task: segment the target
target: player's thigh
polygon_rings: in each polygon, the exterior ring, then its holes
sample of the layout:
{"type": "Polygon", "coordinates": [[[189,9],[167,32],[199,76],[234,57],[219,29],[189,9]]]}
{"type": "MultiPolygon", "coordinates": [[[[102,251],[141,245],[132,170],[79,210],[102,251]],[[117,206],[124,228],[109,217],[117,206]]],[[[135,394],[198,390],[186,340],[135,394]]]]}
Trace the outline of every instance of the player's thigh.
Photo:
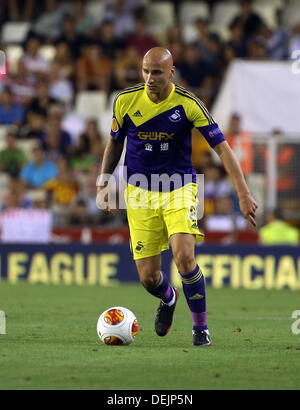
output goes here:
{"type": "Polygon", "coordinates": [[[197,185],[194,183],[189,183],[182,187],[171,192],[169,202],[168,200],[164,201],[163,217],[169,237],[174,234],[179,233],[188,233],[194,235],[197,242],[202,240],[204,235],[199,231],[197,221],[197,207],[198,203],[197,194],[197,185]]]}
{"type": "Polygon", "coordinates": [[[195,235],[188,233],[176,233],[171,235],[169,239],[172,250],[173,257],[176,265],[180,273],[184,273],[183,274],[191,272],[196,266],[195,257],[195,235]]]}
{"type": "MultiPolygon", "coordinates": [[[[147,198],[140,202],[142,206],[137,206],[130,199],[135,199],[139,193],[138,189],[133,190],[130,186],[126,200],[128,221],[130,232],[131,249],[135,260],[147,258],[160,254],[163,250],[168,249],[168,236],[161,211],[157,209],[147,206],[147,198]]],[[[141,190],[141,196],[145,195],[145,191],[141,190]]]]}

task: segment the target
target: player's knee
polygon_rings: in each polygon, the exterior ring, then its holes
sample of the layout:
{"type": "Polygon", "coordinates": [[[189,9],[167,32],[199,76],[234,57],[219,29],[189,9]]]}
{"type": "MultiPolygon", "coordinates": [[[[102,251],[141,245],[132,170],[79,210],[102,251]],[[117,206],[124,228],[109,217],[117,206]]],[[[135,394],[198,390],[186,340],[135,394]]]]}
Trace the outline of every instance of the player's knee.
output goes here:
{"type": "Polygon", "coordinates": [[[174,255],[174,260],[178,270],[181,273],[188,273],[192,271],[195,265],[195,261],[194,256],[189,253],[185,252],[184,248],[183,250],[178,250],[174,255]]]}
{"type": "Polygon", "coordinates": [[[154,273],[153,274],[149,274],[146,276],[142,276],[140,279],[140,281],[144,288],[145,288],[150,290],[156,288],[158,284],[160,278],[161,277],[154,273]]]}

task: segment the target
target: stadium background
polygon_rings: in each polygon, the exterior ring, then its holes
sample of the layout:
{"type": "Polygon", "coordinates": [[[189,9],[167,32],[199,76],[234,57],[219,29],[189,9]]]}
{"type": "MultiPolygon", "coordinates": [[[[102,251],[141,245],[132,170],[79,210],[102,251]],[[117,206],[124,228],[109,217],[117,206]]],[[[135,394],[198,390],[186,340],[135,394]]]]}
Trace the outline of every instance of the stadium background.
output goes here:
{"type": "MultiPolygon", "coordinates": [[[[2,1],[0,6],[1,30],[0,123],[1,275],[13,283],[25,278],[28,282],[92,284],[108,285],[137,279],[129,251],[126,215],[121,209],[108,216],[97,209],[95,203],[95,182],[98,175],[104,148],[110,129],[112,102],[117,91],[142,81],[140,71],[141,58],[148,49],[156,45],[167,46],[173,54],[177,70],[175,82],[194,92],[215,115],[241,163],[251,189],[259,203],[257,219],[259,231],[251,230],[239,213],[237,198],[222,167],[199,133],[193,132],[193,162],[197,171],[205,175],[205,216],[198,223],[206,235],[205,243],[196,248],[199,262],[213,288],[228,284],[234,287],[300,290],[298,235],[295,231],[289,232],[289,226],[300,227],[299,174],[299,127],[297,116],[293,116],[297,101],[292,92],[298,91],[299,74],[292,72],[293,57],[300,48],[300,1],[260,0],[251,3],[235,1],[152,1],[146,0],[102,1],[2,1]],[[273,218],[276,208],[276,218],[288,222],[281,228],[288,232],[282,240],[284,247],[267,247],[275,237],[271,227],[269,236],[260,239],[260,228],[273,218]],[[272,96],[264,100],[258,85],[266,81],[265,63],[272,96]],[[256,75],[238,82],[243,76],[238,67],[253,67],[256,75]],[[235,101],[249,102],[249,106],[231,102],[230,86],[234,92],[234,82],[241,98],[235,101]],[[275,68],[283,65],[292,78],[279,78],[275,68]],[[277,101],[284,101],[282,115],[272,114],[277,101]],[[248,93],[251,88],[255,90],[254,97],[248,93]],[[257,116],[254,107],[260,109],[257,116]]],[[[165,255],[164,270],[177,282],[170,252],[165,255]]]]}

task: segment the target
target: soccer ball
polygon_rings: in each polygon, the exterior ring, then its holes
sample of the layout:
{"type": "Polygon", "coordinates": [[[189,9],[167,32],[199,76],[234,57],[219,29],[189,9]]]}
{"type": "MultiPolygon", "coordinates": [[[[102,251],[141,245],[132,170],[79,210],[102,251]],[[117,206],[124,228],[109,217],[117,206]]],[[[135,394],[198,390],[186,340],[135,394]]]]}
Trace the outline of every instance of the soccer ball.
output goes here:
{"type": "Polygon", "coordinates": [[[103,342],[108,345],[128,345],[132,343],[134,339],[138,332],[138,323],[136,318],[134,314],[129,309],[122,307],[111,307],[103,312],[100,316],[97,323],[97,333],[101,340],[103,342]]]}

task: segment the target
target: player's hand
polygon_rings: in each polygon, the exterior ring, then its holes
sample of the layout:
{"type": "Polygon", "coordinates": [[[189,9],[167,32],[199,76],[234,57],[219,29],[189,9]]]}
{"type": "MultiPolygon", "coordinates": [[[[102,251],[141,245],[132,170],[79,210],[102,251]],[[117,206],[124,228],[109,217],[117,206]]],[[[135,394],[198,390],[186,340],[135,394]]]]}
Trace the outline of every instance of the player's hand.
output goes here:
{"type": "Polygon", "coordinates": [[[107,185],[103,186],[97,186],[97,190],[96,203],[97,208],[101,210],[105,213],[107,213],[107,214],[111,212],[111,210],[108,205],[108,189],[107,185]]]}
{"type": "Polygon", "coordinates": [[[241,212],[247,221],[248,220],[252,225],[252,226],[256,227],[255,215],[257,207],[258,207],[257,203],[250,193],[239,196],[239,204],[241,212]]]}

